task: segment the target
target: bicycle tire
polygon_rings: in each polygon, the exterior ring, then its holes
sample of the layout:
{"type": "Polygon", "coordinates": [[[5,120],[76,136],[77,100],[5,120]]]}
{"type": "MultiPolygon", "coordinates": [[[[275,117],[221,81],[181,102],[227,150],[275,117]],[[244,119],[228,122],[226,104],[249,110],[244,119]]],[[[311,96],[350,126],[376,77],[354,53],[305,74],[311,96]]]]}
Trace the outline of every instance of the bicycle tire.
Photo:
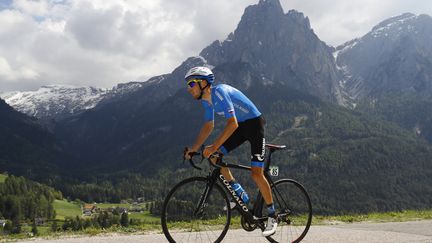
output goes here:
{"type": "MultiPolygon", "coordinates": [[[[275,182],[272,186],[272,191],[274,206],[278,215],[286,215],[279,218],[279,222],[277,230],[275,234],[266,238],[271,242],[292,242],[296,243],[301,241],[306,235],[310,227],[312,220],[312,207],[310,198],[304,187],[299,183],[291,179],[282,179],[275,182]],[[290,213],[286,213],[288,209],[290,213]]],[[[266,215],[266,208],[263,206],[263,214],[266,215]]]]}
{"type": "Polygon", "coordinates": [[[205,208],[197,215],[193,215],[203,195],[205,190],[210,183],[208,179],[204,177],[192,177],[182,181],[173,187],[164,200],[161,216],[161,222],[163,231],[165,236],[170,243],[177,242],[221,242],[228,230],[231,218],[231,211],[228,198],[225,192],[218,183],[214,183],[206,202],[205,208]]]}

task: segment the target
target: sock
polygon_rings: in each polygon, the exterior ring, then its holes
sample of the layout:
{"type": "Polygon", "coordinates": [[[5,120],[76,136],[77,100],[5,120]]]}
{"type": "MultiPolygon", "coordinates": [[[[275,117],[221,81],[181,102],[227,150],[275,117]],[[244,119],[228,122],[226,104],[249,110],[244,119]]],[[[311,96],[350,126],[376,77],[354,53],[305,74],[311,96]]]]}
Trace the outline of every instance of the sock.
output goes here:
{"type": "Polygon", "coordinates": [[[275,216],[275,210],[273,202],[272,204],[267,205],[268,218],[269,217],[270,217],[274,218],[275,216]]]}

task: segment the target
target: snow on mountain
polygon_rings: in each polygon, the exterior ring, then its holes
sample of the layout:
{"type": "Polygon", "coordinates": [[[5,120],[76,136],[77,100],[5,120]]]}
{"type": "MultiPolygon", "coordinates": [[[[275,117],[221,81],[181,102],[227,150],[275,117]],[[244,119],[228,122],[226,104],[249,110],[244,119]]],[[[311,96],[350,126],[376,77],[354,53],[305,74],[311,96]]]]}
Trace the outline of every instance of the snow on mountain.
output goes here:
{"type": "Polygon", "coordinates": [[[103,97],[109,90],[90,87],[78,87],[62,85],[46,85],[35,91],[16,92],[18,91],[2,93],[0,97],[17,110],[28,115],[37,117],[38,118],[51,118],[64,116],[76,113],[80,111],[93,108],[103,97]]]}
{"type": "Polygon", "coordinates": [[[405,34],[408,32],[414,32],[416,31],[415,24],[412,23],[416,21],[416,19],[419,17],[411,13],[406,13],[399,16],[393,17],[389,19],[382,22],[373,28],[369,35],[375,38],[379,37],[383,35],[388,36],[392,34],[396,36],[403,34],[405,34]]]}
{"type": "MultiPolygon", "coordinates": [[[[43,119],[59,118],[74,114],[86,110],[94,108],[98,104],[103,101],[107,101],[121,97],[139,89],[144,86],[144,82],[133,81],[126,83],[121,83],[110,89],[104,89],[92,87],[79,87],[68,85],[48,85],[40,87],[37,91],[26,91],[24,92],[16,91],[0,93],[0,98],[4,99],[6,103],[13,107],[17,110],[28,115],[43,119]]],[[[163,79],[163,76],[159,76],[155,79],[159,81],[163,79]]]]}
{"type": "Polygon", "coordinates": [[[383,21],[377,25],[369,32],[360,38],[347,42],[336,48],[333,54],[338,70],[341,71],[343,77],[340,83],[342,90],[348,95],[347,99],[356,100],[372,96],[376,96],[389,91],[406,91],[410,90],[414,92],[424,93],[431,92],[430,77],[432,73],[430,68],[432,49],[430,44],[430,40],[432,36],[432,18],[427,15],[417,15],[410,13],[406,13],[401,15],[393,17],[383,21]]]}

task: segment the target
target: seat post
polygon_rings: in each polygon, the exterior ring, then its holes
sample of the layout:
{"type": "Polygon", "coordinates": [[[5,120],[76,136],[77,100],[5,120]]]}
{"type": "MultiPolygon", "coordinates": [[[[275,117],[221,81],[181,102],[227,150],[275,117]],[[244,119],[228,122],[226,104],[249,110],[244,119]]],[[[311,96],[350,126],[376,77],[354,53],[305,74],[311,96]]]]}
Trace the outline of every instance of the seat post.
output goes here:
{"type": "Polygon", "coordinates": [[[271,148],[269,148],[269,154],[266,165],[265,166],[265,170],[268,171],[269,169],[269,167],[271,163],[271,156],[274,150],[271,148]]]}
{"type": "Polygon", "coordinates": [[[265,166],[265,170],[268,171],[271,163],[271,156],[273,152],[278,150],[285,149],[286,147],[286,145],[281,145],[269,144],[264,145],[268,148],[269,152],[269,154],[266,165],[265,166]]]}

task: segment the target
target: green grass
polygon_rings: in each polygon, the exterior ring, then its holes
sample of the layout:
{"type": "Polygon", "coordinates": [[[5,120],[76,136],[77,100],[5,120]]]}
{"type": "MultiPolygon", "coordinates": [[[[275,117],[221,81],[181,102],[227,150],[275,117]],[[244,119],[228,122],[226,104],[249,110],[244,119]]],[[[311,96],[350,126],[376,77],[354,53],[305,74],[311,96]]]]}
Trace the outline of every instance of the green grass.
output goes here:
{"type": "Polygon", "coordinates": [[[9,175],[4,174],[0,174],[0,183],[3,183],[6,179],[8,176],[9,175]]]}
{"type": "Polygon", "coordinates": [[[160,217],[155,216],[151,215],[149,211],[147,211],[140,213],[136,212],[132,212],[127,216],[131,219],[137,219],[144,223],[145,224],[160,224],[160,217]]]}
{"type": "Polygon", "coordinates": [[[131,204],[123,204],[107,203],[99,203],[95,205],[95,206],[99,208],[104,209],[115,207],[124,208],[128,209],[129,208],[133,205],[131,204]]]}
{"type": "Polygon", "coordinates": [[[64,200],[55,200],[53,205],[56,212],[56,219],[59,220],[64,220],[66,216],[67,217],[71,217],[80,216],[82,215],[82,211],[81,210],[80,205],[76,204],[77,203],[68,202],[64,200]]]}
{"type": "Polygon", "coordinates": [[[404,211],[392,212],[380,213],[358,214],[347,215],[333,216],[320,216],[318,215],[313,217],[312,224],[317,225],[340,223],[370,222],[378,223],[381,222],[402,222],[406,221],[427,220],[432,220],[432,210],[402,210],[404,211]]]}

